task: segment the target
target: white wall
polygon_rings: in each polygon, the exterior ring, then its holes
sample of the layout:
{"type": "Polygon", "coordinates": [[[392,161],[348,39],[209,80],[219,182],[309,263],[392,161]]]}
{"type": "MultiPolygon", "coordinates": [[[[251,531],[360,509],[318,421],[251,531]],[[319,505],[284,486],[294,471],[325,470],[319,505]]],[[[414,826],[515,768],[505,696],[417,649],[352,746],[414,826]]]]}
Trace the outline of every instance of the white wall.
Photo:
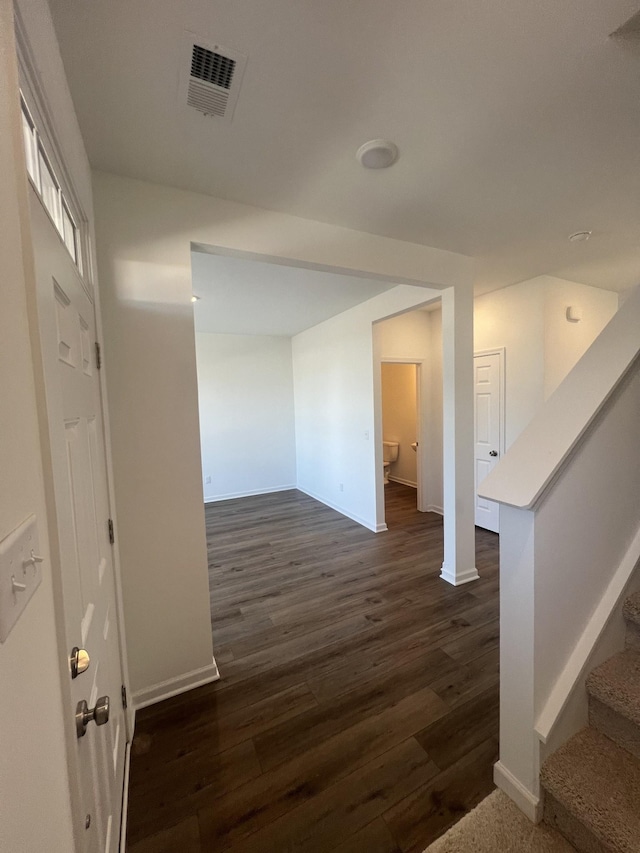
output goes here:
{"type": "Polygon", "coordinates": [[[587,286],[544,275],[545,293],[544,316],[545,340],[544,398],[547,399],[577,362],[618,309],[619,293],[587,286]],[[569,322],[566,317],[567,306],[573,306],[581,309],[582,319],[578,322],[569,322]]]}
{"type": "Polygon", "coordinates": [[[548,276],[542,276],[478,297],[474,304],[474,350],[479,351],[498,346],[505,346],[506,404],[506,448],[511,444],[601,331],[617,310],[619,294],[548,276]],[[565,309],[570,305],[582,307],[583,319],[578,323],[567,322],[565,309]]]}
{"type": "Polygon", "coordinates": [[[30,328],[37,328],[33,307],[33,266],[30,252],[26,178],[17,95],[18,82],[13,35],[13,10],[11,0],[0,0],[0,160],[3,166],[0,176],[0,280],[0,469],[0,541],[33,512],[37,516],[41,549],[47,559],[43,565],[43,581],[9,636],[0,647],[0,734],[0,849],[17,853],[39,850],[66,853],[74,849],[71,821],[68,775],[64,739],[71,722],[63,717],[60,662],[62,649],[58,646],[54,613],[54,597],[46,514],[42,459],[36,407],[38,398],[30,340],[30,328]]]}
{"type": "Polygon", "coordinates": [[[196,333],[196,345],[204,501],[211,501],[294,488],[296,483],[295,441],[291,339],[283,336],[251,336],[196,333]]]}
{"type": "Polygon", "coordinates": [[[505,445],[507,449],[528,423],[544,401],[544,284],[539,280],[532,280],[487,294],[474,300],[474,351],[478,352],[500,346],[505,348],[505,445]]]}
{"type": "Polygon", "coordinates": [[[293,342],[294,387],[298,473],[298,488],[374,530],[382,523],[376,512],[376,475],[382,480],[382,436],[381,407],[375,412],[374,379],[380,389],[379,354],[374,358],[372,323],[435,297],[433,291],[409,286],[400,286],[295,336],[293,342]]]}
{"type": "Polygon", "coordinates": [[[417,488],[417,454],[411,445],[419,439],[418,429],[417,386],[417,364],[383,363],[381,367],[383,439],[398,442],[398,458],[390,467],[390,478],[417,488]]]}

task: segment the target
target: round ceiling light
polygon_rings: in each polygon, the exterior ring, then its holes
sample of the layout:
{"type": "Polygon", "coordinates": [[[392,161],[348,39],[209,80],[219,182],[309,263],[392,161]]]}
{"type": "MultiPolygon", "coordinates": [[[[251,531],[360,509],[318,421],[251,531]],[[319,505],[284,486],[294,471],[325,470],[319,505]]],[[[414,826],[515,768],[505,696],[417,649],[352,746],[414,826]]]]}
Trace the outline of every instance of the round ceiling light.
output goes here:
{"type": "Polygon", "coordinates": [[[568,238],[570,242],[583,242],[589,240],[590,236],[592,235],[592,231],[579,231],[572,234],[568,238]]]}
{"type": "Polygon", "coordinates": [[[395,163],[399,155],[399,151],[396,145],[392,141],[381,139],[376,139],[365,143],[357,150],[356,157],[362,166],[369,169],[380,169],[389,167],[395,163]]]}

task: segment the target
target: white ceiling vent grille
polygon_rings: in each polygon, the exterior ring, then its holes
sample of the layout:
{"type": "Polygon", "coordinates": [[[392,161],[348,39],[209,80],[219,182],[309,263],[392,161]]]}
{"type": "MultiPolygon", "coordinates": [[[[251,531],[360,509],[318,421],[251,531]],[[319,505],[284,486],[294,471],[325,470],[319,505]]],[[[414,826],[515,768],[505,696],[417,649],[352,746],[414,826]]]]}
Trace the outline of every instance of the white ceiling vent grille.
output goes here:
{"type": "Polygon", "coordinates": [[[191,77],[214,84],[219,87],[230,90],[236,64],[235,60],[194,44],[192,53],[191,70],[191,77]]]}
{"type": "Polygon", "coordinates": [[[191,34],[186,33],[189,58],[185,62],[187,73],[183,75],[186,101],[189,106],[208,116],[214,116],[228,121],[232,118],[247,57],[235,51],[229,50],[218,45],[208,45],[191,34]]]}

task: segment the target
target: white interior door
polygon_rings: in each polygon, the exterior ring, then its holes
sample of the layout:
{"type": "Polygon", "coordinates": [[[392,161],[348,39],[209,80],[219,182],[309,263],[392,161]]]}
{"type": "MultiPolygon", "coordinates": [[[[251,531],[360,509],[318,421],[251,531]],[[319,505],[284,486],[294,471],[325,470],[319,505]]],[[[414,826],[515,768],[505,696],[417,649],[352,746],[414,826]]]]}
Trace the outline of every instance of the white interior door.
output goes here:
{"type": "Polygon", "coordinates": [[[91,660],[87,670],[69,679],[70,701],[69,739],[73,744],[74,761],[70,771],[78,777],[71,780],[74,820],[83,848],[91,853],[114,853],[118,850],[126,742],[126,726],[121,689],[123,684],[112,552],[109,534],[109,510],[100,384],[96,364],[95,312],[91,288],[82,279],[36,194],[31,190],[30,197],[37,286],[37,295],[55,498],[56,523],[62,575],[63,613],[68,653],[74,646],[87,650],[91,660]],[[88,723],[84,737],[76,737],[76,722],[73,716],[78,704],[84,699],[91,710],[102,696],[109,696],[109,720],[98,727],[94,721],[88,723]]]}
{"type": "Polygon", "coordinates": [[[477,491],[480,484],[486,475],[492,470],[499,458],[503,447],[502,426],[502,353],[497,352],[489,354],[475,355],[474,360],[475,485],[475,525],[499,533],[499,504],[479,497],[477,491]]]}

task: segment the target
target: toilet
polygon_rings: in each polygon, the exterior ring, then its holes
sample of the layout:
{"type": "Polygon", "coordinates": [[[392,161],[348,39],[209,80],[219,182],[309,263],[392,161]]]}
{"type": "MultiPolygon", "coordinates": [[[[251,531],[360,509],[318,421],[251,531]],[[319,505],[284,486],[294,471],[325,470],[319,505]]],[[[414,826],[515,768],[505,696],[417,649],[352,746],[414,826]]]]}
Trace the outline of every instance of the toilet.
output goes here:
{"type": "Polygon", "coordinates": [[[383,440],[383,456],[384,478],[384,483],[385,485],[389,483],[389,479],[390,465],[397,460],[399,451],[399,443],[394,441],[389,441],[383,440]]]}

